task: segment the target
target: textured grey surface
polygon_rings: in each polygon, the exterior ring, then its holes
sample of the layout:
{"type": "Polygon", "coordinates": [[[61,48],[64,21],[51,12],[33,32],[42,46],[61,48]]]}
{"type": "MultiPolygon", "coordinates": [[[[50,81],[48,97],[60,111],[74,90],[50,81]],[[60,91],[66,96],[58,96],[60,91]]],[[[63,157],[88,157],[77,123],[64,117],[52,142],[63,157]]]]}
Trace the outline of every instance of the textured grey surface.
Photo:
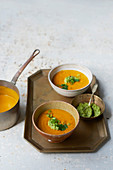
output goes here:
{"type": "Polygon", "coordinates": [[[40,55],[35,58],[24,71],[17,83],[17,87],[19,88],[21,99],[21,116],[17,125],[10,129],[2,132],[0,132],[0,169],[3,170],[9,169],[14,170],[36,170],[42,170],[46,169],[49,170],[54,169],[65,170],[75,170],[73,169],[82,170],[93,170],[97,169],[102,170],[113,170],[113,142],[112,138],[113,130],[113,116],[112,118],[113,110],[113,100],[112,96],[113,92],[113,37],[113,1],[109,0],[94,0],[96,1],[84,0],[61,0],[31,0],[1,0],[0,3],[0,79],[11,80],[14,74],[30,55],[35,48],[39,48],[41,51],[40,55]],[[81,64],[89,67],[92,73],[96,75],[99,81],[101,96],[105,102],[106,106],[106,117],[111,117],[108,121],[108,126],[111,134],[111,138],[101,149],[94,153],[64,154],[44,154],[40,153],[26,141],[23,139],[24,126],[25,110],[27,94],[27,77],[41,68],[50,68],[59,64],[68,63],[73,63],[71,62],[81,64]]]}

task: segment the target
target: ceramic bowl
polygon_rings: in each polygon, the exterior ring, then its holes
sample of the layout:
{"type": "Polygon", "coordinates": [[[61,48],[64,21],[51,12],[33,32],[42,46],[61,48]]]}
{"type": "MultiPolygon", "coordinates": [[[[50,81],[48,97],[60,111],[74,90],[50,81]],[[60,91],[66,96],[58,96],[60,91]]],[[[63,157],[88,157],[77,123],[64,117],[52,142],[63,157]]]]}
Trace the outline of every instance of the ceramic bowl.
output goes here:
{"type": "Polygon", "coordinates": [[[48,79],[50,84],[55,91],[61,95],[68,97],[73,97],[79,94],[81,94],[86,91],[89,87],[92,81],[92,79],[93,77],[91,72],[87,67],[76,64],[63,64],[65,65],[60,65],[50,70],[49,74],[48,75],[48,79]],[[62,89],[53,84],[52,80],[54,76],[57,72],[61,71],[62,70],[74,70],[79,71],[86,75],[89,80],[89,84],[83,88],[75,90],[68,90],[62,89]]]}
{"type": "Polygon", "coordinates": [[[41,105],[36,108],[32,116],[32,121],[34,126],[38,133],[39,133],[48,141],[52,143],[58,143],[63,141],[71,135],[76,128],[79,122],[79,116],[78,112],[75,107],[74,108],[71,104],[61,101],[50,101],[52,102],[48,102],[41,105]],[[39,115],[43,112],[49,109],[60,109],[68,112],[69,113],[74,117],[75,121],[75,127],[70,131],[64,134],[58,135],[53,135],[46,133],[42,131],[37,127],[36,122],[38,118],[39,115]]]}
{"type": "MultiPolygon", "coordinates": [[[[85,120],[91,120],[101,116],[103,113],[105,109],[105,105],[102,99],[96,95],[94,95],[92,99],[91,103],[94,103],[99,106],[101,110],[101,114],[100,115],[96,117],[92,117],[88,118],[82,117],[81,118],[85,120]]],[[[76,96],[72,101],[72,103],[71,103],[76,109],[79,104],[80,103],[88,102],[86,103],[88,103],[91,96],[91,94],[83,94],[76,96]]]]}

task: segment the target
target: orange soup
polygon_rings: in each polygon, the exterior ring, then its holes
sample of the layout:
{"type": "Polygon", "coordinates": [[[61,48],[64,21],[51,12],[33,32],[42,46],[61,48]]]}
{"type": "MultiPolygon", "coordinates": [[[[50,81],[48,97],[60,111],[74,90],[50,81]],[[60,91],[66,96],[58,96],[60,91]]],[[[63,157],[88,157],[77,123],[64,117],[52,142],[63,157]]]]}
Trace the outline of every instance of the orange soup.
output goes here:
{"type": "Polygon", "coordinates": [[[15,106],[19,99],[19,97],[17,93],[13,90],[9,88],[2,86],[0,86],[0,113],[4,112],[9,110],[15,106]]]}
{"type": "Polygon", "coordinates": [[[69,113],[63,110],[57,109],[49,109],[51,110],[46,110],[46,111],[40,114],[37,120],[37,127],[44,132],[49,134],[60,135],[68,132],[72,130],[75,126],[75,121],[72,115],[69,113]],[[53,121],[53,125],[52,123],[53,121]]]}
{"type": "Polygon", "coordinates": [[[70,90],[75,90],[80,89],[88,85],[89,83],[89,81],[86,75],[85,75],[81,72],[73,70],[62,70],[60,71],[54,75],[53,79],[52,80],[53,83],[57,86],[63,89],[70,90]]]}

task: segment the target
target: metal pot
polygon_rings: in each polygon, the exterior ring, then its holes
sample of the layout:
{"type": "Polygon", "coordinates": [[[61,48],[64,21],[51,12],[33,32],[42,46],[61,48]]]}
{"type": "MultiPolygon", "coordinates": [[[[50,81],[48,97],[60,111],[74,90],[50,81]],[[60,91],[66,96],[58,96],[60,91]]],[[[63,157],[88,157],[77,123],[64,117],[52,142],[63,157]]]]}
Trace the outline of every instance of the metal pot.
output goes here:
{"type": "Polygon", "coordinates": [[[13,90],[17,93],[19,97],[18,101],[15,106],[10,109],[10,110],[3,112],[0,113],[0,131],[3,130],[7,129],[11,127],[16,124],[16,123],[18,119],[20,114],[19,109],[19,104],[20,100],[19,91],[17,87],[15,85],[18,78],[25,68],[31,61],[34,57],[40,53],[40,50],[38,49],[36,49],[32,54],[28,60],[24,63],[14,76],[12,80],[11,81],[11,82],[6,81],[4,80],[0,80],[0,86],[8,87],[9,88],[13,90]]]}

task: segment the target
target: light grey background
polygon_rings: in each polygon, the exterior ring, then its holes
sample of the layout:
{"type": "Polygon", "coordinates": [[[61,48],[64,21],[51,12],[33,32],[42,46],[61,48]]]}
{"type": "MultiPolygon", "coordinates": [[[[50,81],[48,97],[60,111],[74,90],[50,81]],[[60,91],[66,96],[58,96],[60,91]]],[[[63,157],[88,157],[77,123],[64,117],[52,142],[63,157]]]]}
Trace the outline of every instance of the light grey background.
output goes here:
{"type": "Polygon", "coordinates": [[[19,88],[21,99],[21,110],[22,114],[18,124],[12,128],[6,131],[0,132],[0,170],[4,170],[8,169],[13,170],[55,170],[84,170],[93,170],[97,169],[102,170],[113,170],[113,142],[112,138],[113,130],[113,116],[112,118],[113,110],[113,100],[112,96],[113,92],[113,21],[113,0],[36,0],[1,0],[0,3],[0,79],[4,79],[10,81],[19,68],[28,58],[35,48],[39,48],[41,52],[29,65],[22,74],[17,83],[17,87],[19,88]],[[68,63],[73,63],[71,62],[81,64],[87,66],[97,77],[99,81],[101,96],[105,102],[106,106],[106,117],[112,116],[108,121],[109,130],[110,130],[111,138],[97,153],[52,154],[44,154],[40,153],[26,141],[23,137],[24,128],[25,108],[27,96],[27,77],[42,68],[50,68],[59,64],[68,63]]]}

